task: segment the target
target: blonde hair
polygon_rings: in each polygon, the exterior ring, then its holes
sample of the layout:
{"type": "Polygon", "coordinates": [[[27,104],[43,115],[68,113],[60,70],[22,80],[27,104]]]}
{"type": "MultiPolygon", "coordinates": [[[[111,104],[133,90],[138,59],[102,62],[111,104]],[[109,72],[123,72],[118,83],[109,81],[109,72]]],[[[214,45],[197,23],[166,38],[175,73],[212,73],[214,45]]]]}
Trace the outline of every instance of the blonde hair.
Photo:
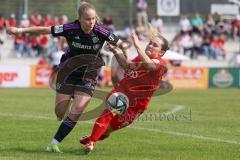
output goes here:
{"type": "Polygon", "coordinates": [[[148,25],[148,29],[150,38],[151,37],[157,37],[161,39],[163,41],[162,48],[163,51],[167,51],[169,48],[169,43],[167,39],[161,35],[159,31],[158,32],[157,28],[153,27],[149,22],[148,25]]]}
{"type": "MultiPolygon", "coordinates": [[[[94,6],[94,5],[91,4],[87,2],[83,1],[82,3],[81,1],[78,9],[78,16],[80,17],[86,12],[91,9],[95,11],[96,12],[96,10],[94,6]]],[[[100,23],[100,19],[98,15],[96,14],[96,22],[99,23],[100,23]]]]}

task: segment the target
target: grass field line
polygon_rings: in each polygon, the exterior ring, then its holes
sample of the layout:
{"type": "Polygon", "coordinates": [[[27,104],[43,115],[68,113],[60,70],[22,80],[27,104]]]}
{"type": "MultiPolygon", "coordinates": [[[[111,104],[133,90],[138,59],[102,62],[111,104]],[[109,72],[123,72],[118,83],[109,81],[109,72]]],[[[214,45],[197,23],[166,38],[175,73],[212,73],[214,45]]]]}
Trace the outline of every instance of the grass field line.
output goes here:
{"type": "Polygon", "coordinates": [[[51,115],[49,115],[49,117],[45,115],[46,116],[40,115],[36,115],[24,114],[20,114],[6,113],[0,113],[0,116],[7,117],[12,117],[25,118],[30,119],[28,118],[33,119],[40,119],[51,120],[55,120],[58,118],[51,118],[51,115]]]}
{"type": "Polygon", "coordinates": [[[234,140],[227,140],[219,138],[207,136],[199,135],[192,134],[190,133],[186,133],[180,132],[170,131],[158,129],[145,128],[137,127],[127,127],[135,130],[141,130],[153,132],[157,132],[167,134],[179,136],[190,137],[196,139],[206,140],[213,141],[222,142],[232,144],[236,144],[240,145],[240,142],[238,142],[234,140]]]}
{"type": "MultiPolygon", "coordinates": [[[[188,133],[179,132],[164,130],[158,129],[146,128],[130,126],[128,128],[136,130],[142,130],[151,132],[155,132],[172,135],[178,136],[189,137],[196,139],[207,140],[211,141],[222,142],[230,144],[236,144],[240,145],[240,142],[238,142],[234,140],[227,140],[219,138],[207,136],[199,135],[188,133]]],[[[0,116],[14,117],[23,118],[39,119],[50,120],[56,120],[56,118],[51,118],[49,114],[49,118],[48,116],[37,115],[21,114],[5,113],[0,113],[0,116]]],[[[83,121],[84,123],[88,123],[91,124],[95,122],[91,121],[83,121]]],[[[172,108],[174,109],[171,110],[176,112],[176,109],[172,108]]]]}
{"type": "Polygon", "coordinates": [[[168,115],[173,114],[177,112],[186,108],[187,107],[182,105],[178,105],[176,106],[168,112],[164,112],[163,114],[168,115]]]}
{"type": "MultiPolygon", "coordinates": [[[[0,116],[9,117],[13,117],[26,118],[41,119],[52,120],[56,120],[56,118],[52,118],[52,115],[39,115],[23,114],[7,113],[0,113],[0,116]]],[[[167,115],[175,113],[185,108],[185,106],[183,106],[177,105],[179,106],[175,106],[172,110],[168,112],[164,112],[163,114],[167,115]]]]}
{"type": "Polygon", "coordinates": [[[16,157],[12,157],[4,156],[0,156],[0,159],[3,160],[12,160],[16,159],[16,157]]]}

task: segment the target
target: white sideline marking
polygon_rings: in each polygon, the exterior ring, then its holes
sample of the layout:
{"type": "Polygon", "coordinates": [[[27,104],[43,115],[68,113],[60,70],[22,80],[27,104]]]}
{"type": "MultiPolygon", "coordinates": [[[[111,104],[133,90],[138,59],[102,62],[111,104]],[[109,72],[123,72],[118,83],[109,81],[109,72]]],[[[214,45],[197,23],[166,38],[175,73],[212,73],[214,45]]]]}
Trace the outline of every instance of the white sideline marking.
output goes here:
{"type": "MultiPolygon", "coordinates": [[[[205,136],[201,135],[197,135],[188,133],[177,132],[173,131],[169,131],[157,129],[146,128],[138,127],[133,127],[129,126],[128,128],[136,130],[141,130],[155,132],[167,134],[179,136],[190,137],[196,139],[207,140],[211,141],[222,142],[230,144],[236,144],[240,145],[240,142],[233,140],[225,140],[220,138],[205,136]]],[[[21,115],[9,113],[0,113],[0,116],[13,117],[26,118],[37,119],[52,120],[56,120],[56,118],[51,118],[49,114],[49,117],[46,116],[36,115],[23,114],[21,115]]],[[[180,107],[177,107],[173,108],[171,112],[166,112],[170,114],[172,114],[171,113],[179,111],[179,110],[184,108],[180,107]]],[[[82,121],[85,123],[89,123],[91,124],[95,122],[87,121],[82,121]]]]}
{"type": "MultiPolygon", "coordinates": [[[[38,115],[22,114],[5,113],[0,113],[0,116],[13,117],[25,118],[40,119],[52,120],[56,120],[56,118],[51,118],[52,115],[49,115],[49,118],[48,116],[38,115]]],[[[174,107],[170,112],[163,113],[167,115],[168,115],[176,112],[185,108],[185,106],[178,106],[174,107]]]]}
{"type": "Polygon", "coordinates": [[[180,105],[178,105],[174,107],[171,111],[163,113],[163,114],[168,115],[175,113],[186,108],[187,107],[180,105]]]}
{"type": "Polygon", "coordinates": [[[48,116],[35,115],[25,114],[19,114],[5,113],[0,113],[0,116],[9,117],[13,117],[26,118],[39,119],[52,120],[56,120],[56,118],[54,119],[53,117],[52,119],[50,114],[48,118],[48,116]]]}
{"type": "Polygon", "coordinates": [[[187,133],[178,132],[162,130],[158,129],[143,128],[139,127],[130,127],[132,126],[128,127],[129,128],[137,130],[141,130],[155,132],[163,133],[173,135],[179,136],[190,137],[196,139],[208,140],[213,141],[222,142],[232,144],[238,144],[239,146],[240,142],[238,142],[234,140],[226,140],[219,138],[212,137],[206,136],[198,135],[187,133]]]}

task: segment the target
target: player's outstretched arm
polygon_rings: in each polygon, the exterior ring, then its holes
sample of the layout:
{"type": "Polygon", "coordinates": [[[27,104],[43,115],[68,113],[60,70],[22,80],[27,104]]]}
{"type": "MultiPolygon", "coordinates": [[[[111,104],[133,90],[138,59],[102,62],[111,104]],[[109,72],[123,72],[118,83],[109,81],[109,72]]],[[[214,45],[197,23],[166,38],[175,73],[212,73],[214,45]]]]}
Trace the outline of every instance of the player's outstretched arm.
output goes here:
{"type": "Polygon", "coordinates": [[[142,62],[144,66],[147,70],[153,70],[157,69],[157,66],[155,64],[146,54],[141,48],[139,42],[139,40],[137,36],[134,32],[135,31],[132,31],[130,36],[133,42],[133,44],[135,48],[136,49],[138,54],[141,58],[142,62]]]}
{"type": "Polygon", "coordinates": [[[114,46],[109,43],[107,43],[107,46],[109,50],[113,53],[116,58],[116,59],[121,67],[125,70],[131,69],[130,68],[130,62],[124,54],[118,47],[114,46]]]}
{"type": "Polygon", "coordinates": [[[7,33],[11,35],[22,34],[22,33],[37,34],[51,34],[51,27],[45,27],[37,26],[35,27],[19,28],[15,27],[11,27],[7,28],[7,33]]]}

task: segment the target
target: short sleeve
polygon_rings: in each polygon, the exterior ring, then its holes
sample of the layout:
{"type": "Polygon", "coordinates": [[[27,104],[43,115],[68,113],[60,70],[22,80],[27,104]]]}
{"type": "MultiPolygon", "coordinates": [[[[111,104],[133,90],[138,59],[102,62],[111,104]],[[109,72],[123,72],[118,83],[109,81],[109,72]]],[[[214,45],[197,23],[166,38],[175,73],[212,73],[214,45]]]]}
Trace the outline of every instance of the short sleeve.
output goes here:
{"type": "Polygon", "coordinates": [[[160,61],[157,59],[152,59],[153,62],[158,65],[159,63],[160,65],[160,61]]]}
{"type": "Polygon", "coordinates": [[[110,30],[101,25],[97,24],[95,27],[95,32],[97,32],[100,37],[101,37],[106,41],[114,45],[116,45],[119,39],[116,35],[109,31],[110,30]]]}
{"type": "Polygon", "coordinates": [[[57,26],[52,26],[51,28],[51,32],[54,37],[60,36],[64,36],[65,34],[64,29],[64,25],[55,25],[57,26]]]}
{"type": "Polygon", "coordinates": [[[158,66],[156,67],[162,68],[166,68],[166,63],[163,59],[153,58],[154,59],[150,59],[158,66]]]}
{"type": "Polygon", "coordinates": [[[166,63],[163,59],[159,59],[153,58],[152,61],[157,65],[159,73],[162,75],[164,75],[167,71],[166,63]]]}

